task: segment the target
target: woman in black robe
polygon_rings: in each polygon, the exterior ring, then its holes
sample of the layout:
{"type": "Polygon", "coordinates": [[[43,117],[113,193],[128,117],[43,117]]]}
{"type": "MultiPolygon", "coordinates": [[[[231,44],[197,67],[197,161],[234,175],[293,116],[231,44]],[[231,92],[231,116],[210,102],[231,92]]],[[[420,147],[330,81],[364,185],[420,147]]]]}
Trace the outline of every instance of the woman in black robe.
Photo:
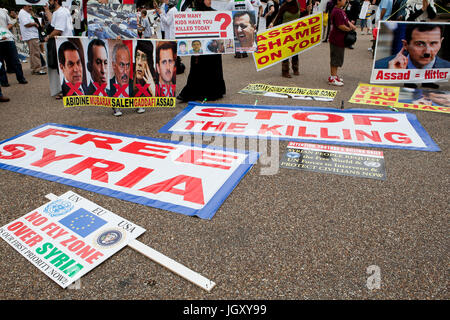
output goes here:
{"type": "MultiPolygon", "coordinates": [[[[222,98],[226,91],[225,82],[223,78],[222,58],[220,54],[214,54],[210,55],[195,55],[191,56],[191,62],[190,71],[186,85],[177,97],[177,98],[183,102],[199,100],[202,101],[205,99],[208,101],[213,101],[222,98]]],[[[195,6],[196,11],[216,11],[211,6],[211,0],[197,0],[195,6]]]]}

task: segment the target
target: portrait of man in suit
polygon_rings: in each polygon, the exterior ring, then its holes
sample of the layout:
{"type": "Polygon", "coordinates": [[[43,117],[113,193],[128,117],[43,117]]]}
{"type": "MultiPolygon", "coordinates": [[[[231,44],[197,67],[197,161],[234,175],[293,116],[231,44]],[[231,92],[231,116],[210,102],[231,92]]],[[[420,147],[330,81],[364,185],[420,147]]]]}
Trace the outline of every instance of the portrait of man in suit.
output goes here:
{"type": "Polygon", "coordinates": [[[111,57],[112,63],[112,67],[114,75],[110,80],[110,96],[115,97],[129,97],[133,96],[133,80],[130,76],[131,64],[131,55],[129,49],[127,45],[120,41],[113,46],[111,57]]]}
{"type": "Polygon", "coordinates": [[[63,75],[62,85],[62,92],[64,96],[81,95],[85,95],[87,89],[84,83],[84,64],[82,58],[82,52],[79,48],[74,42],[69,41],[65,41],[58,47],[58,57],[59,67],[63,75]]]}
{"type": "MultiPolygon", "coordinates": [[[[88,61],[87,62],[87,69],[89,72],[91,77],[91,81],[87,88],[86,95],[92,95],[96,92],[98,92],[97,88],[104,86],[107,82],[108,68],[108,56],[107,49],[106,45],[104,41],[100,39],[94,39],[89,42],[87,50],[88,61]]],[[[101,93],[100,91],[99,95],[105,95],[101,93]]],[[[105,89],[103,92],[107,93],[105,89]]]]}

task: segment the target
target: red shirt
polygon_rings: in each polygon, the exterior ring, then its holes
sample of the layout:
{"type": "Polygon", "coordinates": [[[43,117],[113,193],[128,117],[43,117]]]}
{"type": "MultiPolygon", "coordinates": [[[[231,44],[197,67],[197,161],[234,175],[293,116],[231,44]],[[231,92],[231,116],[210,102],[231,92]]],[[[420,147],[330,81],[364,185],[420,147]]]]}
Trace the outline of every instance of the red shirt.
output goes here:
{"type": "Polygon", "coordinates": [[[329,36],[329,42],[335,45],[340,47],[345,48],[345,44],[344,40],[346,32],[339,29],[338,26],[343,25],[349,26],[348,22],[349,22],[344,10],[337,7],[334,7],[331,13],[331,30],[329,36]]]}

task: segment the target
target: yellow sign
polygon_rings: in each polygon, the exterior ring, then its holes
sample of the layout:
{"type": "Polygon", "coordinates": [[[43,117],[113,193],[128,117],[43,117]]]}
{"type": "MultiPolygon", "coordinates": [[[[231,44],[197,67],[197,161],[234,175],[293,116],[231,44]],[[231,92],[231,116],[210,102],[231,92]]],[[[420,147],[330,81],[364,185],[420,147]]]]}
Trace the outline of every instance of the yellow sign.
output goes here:
{"type": "Polygon", "coordinates": [[[416,110],[446,113],[450,113],[450,107],[448,106],[450,103],[450,92],[412,89],[368,84],[359,84],[359,85],[348,102],[359,104],[365,104],[383,106],[416,110]],[[446,106],[437,104],[447,104],[446,106]]]}
{"type": "Polygon", "coordinates": [[[271,28],[257,35],[258,51],[253,55],[257,71],[262,70],[279,62],[309,49],[321,43],[322,29],[322,13],[312,15],[271,28]]]}
{"type": "Polygon", "coordinates": [[[337,93],[338,92],[334,90],[320,89],[315,89],[295,87],[287,87],[277,86],[262,84],[250,84],[246,86],[246,87],[239,91],[239,93],[246,94],[262,95],[264,96],[285,98],[300,99],[305,100],[328,101],[333,101],[333,100],[337,93]]]}

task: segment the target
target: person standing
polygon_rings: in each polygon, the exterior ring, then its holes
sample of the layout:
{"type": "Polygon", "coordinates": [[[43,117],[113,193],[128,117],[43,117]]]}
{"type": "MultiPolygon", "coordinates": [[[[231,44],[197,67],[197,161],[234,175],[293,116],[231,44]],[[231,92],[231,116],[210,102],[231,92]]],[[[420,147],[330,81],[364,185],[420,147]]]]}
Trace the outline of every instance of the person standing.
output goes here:
{"type": "Polygon", "coordinates": [[[266,20],[266,28],[267,30],[269,26],[273,20],[273,19],[277,14],[279,10],[279,0],[269,0],[267,3],[266,9],[265,10],[263,16],[266,20]]]}
{"type": "MultiPolygon", "coordinates": [[[[283,24],[300,18],[300,8],[299,3],[295,0],[285,0],[281,6],[277,15],[269,26],[270,29],[275,25],[283,24]]],[[[282,60],[282,77],[288,78],[292,78],[289,72],[289,59],[282,60]]],[[[294,75],[299,75],[299,62],[298,55],[294,55],[291,59],[293,72],[294,75]]]]}
{"type": "Polygon", "coordinates": [[[22,67],[18,55],[17,48],[15,44],[14,37],[10,30],[13,26],[12,20],[8,14],[8,10],[0,7],[0,62],[3,64],[0,68],[0,81],[1,85],[5,87],[9,86],[7,75],[6,73],[5,62],[8,66],[16,75],[16,79],[20,84],[24,84],[28,83],[24,77],[22,67]]]}
{"type": "Polygon", "coordinates": [[[142,32],[142,38],[147,38],[147,39],[152,37],[152,32],[150,22],[147,16],[147,12],[144,8],[141,12],[140,24],[139,26],[142,32]]]}
{"type": "Polygon", "coordinates": [[[164,34],[164,39],[175,40],[175,26],[174,15],[177,11],[176,4],[177,4],[177,0],[168,0],[167,5],[168,9],[166,13],[165,11],[158,8],[156,9],[158,13],[160,16],[161,21],[161,25],[164,25],[165,35],[164,34]]]}
{"type": "Polygon", "coordinates": [[[344,61],[345,45],[344,39],[347,32],[356,29],[356,26],[349,21],[343,9],[347,0],[332,0],[336,3],[330,15],[331,23],[331,29],[329,37],[330,47],[330,76],[328,79],[328,85],[343,86],[344,84],[343,79],[337,75],[338,68],[343,66],[344,61]]]}
{"type": "Polygon", "coordinates": [[[29,50],[30,65],[33,75],[45,75],[46,73],[43,69],[41,62],[40,44],[39,37],[39,25],[34,19],[32,15],[32,5],[25,5],[19,12],[18,17],[21,35],[22,35],[22,40],[27,43],[29,50]]]}

